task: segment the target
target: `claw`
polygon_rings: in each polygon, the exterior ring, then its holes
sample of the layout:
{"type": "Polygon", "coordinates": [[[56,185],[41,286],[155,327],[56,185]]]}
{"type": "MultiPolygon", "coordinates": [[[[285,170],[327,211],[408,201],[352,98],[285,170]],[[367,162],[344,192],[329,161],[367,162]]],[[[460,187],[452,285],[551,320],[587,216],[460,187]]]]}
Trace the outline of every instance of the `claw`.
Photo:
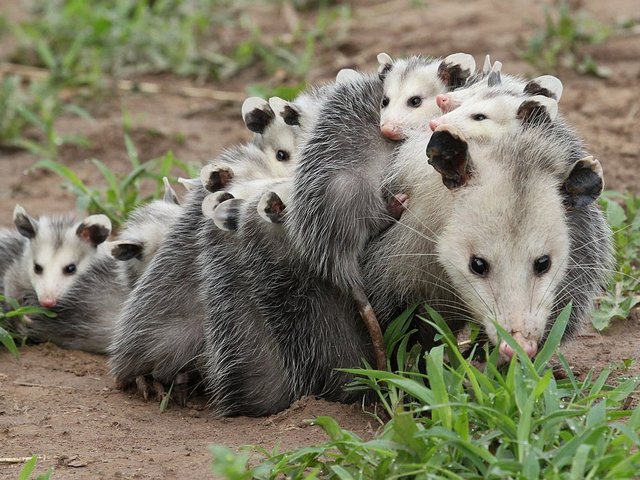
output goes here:
{"type": "Polygon", "coordinates": [[[148,402],[150,390],[149,387],[147,380],[144,376],[136,376],[135,381],[139,395],[140,393],[146,402],[147,400],[148,402]]]}

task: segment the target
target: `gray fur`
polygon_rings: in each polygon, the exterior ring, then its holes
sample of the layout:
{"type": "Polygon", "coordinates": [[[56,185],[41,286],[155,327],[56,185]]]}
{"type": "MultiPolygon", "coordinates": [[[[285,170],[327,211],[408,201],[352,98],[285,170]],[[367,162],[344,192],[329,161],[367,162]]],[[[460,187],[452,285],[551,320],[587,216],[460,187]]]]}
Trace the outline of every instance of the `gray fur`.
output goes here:
{"type": "Polygon", "coordinates": [[[2,230],[0,233],[0,294],[4,294],[4,288],[3,279],[7,270],[22,253],[27,239],[16,231],[6,230],[2,230]]]}

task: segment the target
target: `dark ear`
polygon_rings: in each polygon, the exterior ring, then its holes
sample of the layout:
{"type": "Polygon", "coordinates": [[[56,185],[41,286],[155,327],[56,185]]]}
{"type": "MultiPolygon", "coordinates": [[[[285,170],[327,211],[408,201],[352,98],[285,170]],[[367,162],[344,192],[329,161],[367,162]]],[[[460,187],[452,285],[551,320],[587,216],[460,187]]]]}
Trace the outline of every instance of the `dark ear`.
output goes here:
{"type": "Polygon", "coordinates": [[[116,259],[122,261],[127,261],[136,258],[141,261],[143,254],[144,244],[140,242],[130,241],[115,241],[108,244],[111,256],[116,259]]]}
{"type": "Polygon", "coordinates": [[[430,140],[426,150],[429,164],[433,166],[436,171],[441,174],[444,185],[449,189],[454,189],[463,186],[468,182],[470,174],[470,160],[467,143],[457,129],[450,125],[442,125],[437,127],[430,140]]]}
{"type": "Polygon", "coordinates": [[[533,79],[525,85],[523,92],[529,95],[539,95],[554,99],[559,103],[563,90],[563,84],[557,77],[549,75],[544,75],[533,79]]]}
{"type": "Polygon", "coordinates": [[[602,166],[599,161],[592,156],[588,156],[576,162],[572,168],[562,187],[562,192],[565,197],[565,205],[569,208],[583,208],[597,199],[603,190],[604,186],[602,166]]]}
{"type": "Polygon", "coordinates": [[[76,235],[83,241],[90,243],[95,247],[105,241],[111,233],[111,223],[108,217],[99,213],[98,215],[92,215],[88,217],[80,223],[76,230],[76,235]]]}
{"type": "Polygon", "coordinates": [[[249,97],[244,102],[242,106],[242,114],[245,124],[249,130],[255,133],[263,133],[270,123],[274,120],[275,116],[267,101],[258,97],[249,97]]]}
{"type": "Polygon", "coordinates": [[[447,56],[441,63],[438,68],[438,76],[445,86],[451,89],[462,87],[475,70],[476,65],[475,61],[471,55],[463,53],[458,53],[447,56]]]}
{"type": "Polygon", "coordinates": [[[287,125],[294,126],[300,126],[300,112],[289,102],[279,97],[271,97],[268,102],[270,107],[274,114],[281,117],[287,125]]]}
{"type": "Polygon", "coordinates": [[[502,65],[500,61],[496,61],[490,71],[487,77],[487,87],[500,86],[501,84],[501,69],[502,65]]]}
{"type": "Polygon", "coordinates": [[[555,100],[545,96],[538,95],[524,101],[520,105],[517,111],[516,117],[520,120],[523,125],[538,124],[547,123],[553,121],[556,117],[558,112],[557,103],[555,100]]]}
{"type": "Polygon", "coordinates": [[[23,236],[29,239],[33,239],[37,235],[38,229],[38,221],[29,216],[25,210],[20,205],[16,205],[14,209],[13,216],[14,223],[19,233],[23,236]]]}
{"type": "Polygon", "coordinates": [[[267,222],[271,223],[280,224],[284,222],[284,218],[286,211],[286,205],[275,191],[271,191],[262,195],[258,204],[257,207],[259,215],[267,222]]]}
{"type": "Polygon", "coordinates": [[[392,58],[387,54],[383,52],[377,55],[377,59],[379,63],[378,72],[379,79],[383,81],[392,68],[393,62],[392,58]]]}
{"type": "Polygon", "coordinates": [[[174,191],[169,182],[167,177],[163,177],[164,190],[163,201],[177,205],[180,205],[180,202],[175,191],[174,191]]]}

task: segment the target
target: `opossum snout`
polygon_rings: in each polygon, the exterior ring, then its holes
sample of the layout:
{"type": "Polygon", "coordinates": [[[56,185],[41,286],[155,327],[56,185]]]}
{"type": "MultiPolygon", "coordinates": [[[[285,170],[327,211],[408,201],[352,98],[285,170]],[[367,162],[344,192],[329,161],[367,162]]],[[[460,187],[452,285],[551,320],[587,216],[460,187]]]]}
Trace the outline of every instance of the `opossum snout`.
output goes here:
{"type": "Polygon", "coordinates": [[[397,141],[402,139],[405,137],[399,125],[393,124],[385,123],[381,125],[380,129],[383,136],[391,140],[397,141]]]}
{"type": "MultiPolygon", "coordinates": [[[[538,347],[537,342],[529,338],[525,338],[521,332],[513,332],[512,335],[514,339],[522,348],[529,357],[532,358],[536,355],[538,347]]],[[[502,341],[499,346],[499,352],[501,357],[506,361],[510,361],[515,354],[515,350],[504,341],[502,341]]]]}
{"type": "Polygon", "coordinates": [[[452,104],[451,100],[448,95],[442,94],[440,94],[436,96],[436,103],[442,112],[443,113],[447,113],[452,110],[452,104]]]}
{"type": "Polygon", "coordinates": [[[435,132],[436,128],[442,123],[437,119],[433,119],[429,121],[429,126],[431,130],[435,132]]]}
{"type": "Polygon", "coordinates": [[[53,297],[46,296],[39,299],[39,302],[42,307],[49,308],[55,307],[57,303],[57,300],[53,297]]]}

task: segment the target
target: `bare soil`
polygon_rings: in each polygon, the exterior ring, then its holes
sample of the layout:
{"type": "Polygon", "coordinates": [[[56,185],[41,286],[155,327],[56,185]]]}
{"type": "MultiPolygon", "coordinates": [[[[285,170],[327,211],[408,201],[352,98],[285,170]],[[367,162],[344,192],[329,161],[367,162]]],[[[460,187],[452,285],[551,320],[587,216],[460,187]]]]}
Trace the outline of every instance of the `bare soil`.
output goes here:
{"type": "MultiPolygon", "coordinates": [[[[109,375],[104,357],[42,345],[22,348],[18,362],[4,351],[0,353],[0,478],[15,478],[21,465],[1,463],[3,458],[42,455],[41,467],[56,466],[55,478],[207,478],[210,461],[207,445],[218,442],[234,448],[246,444],[290,448],[325,440],[319,428],[307,425],[303,420],[322,415],[332,415],[344,426],[365,437],[371,436],[379,426],[357,406],[333,404],[306,398],[275,417],[216,419],[206,410],[173,407],[161,413],[157,405],[116,389],[109,375]]],[[[411,0],[374,1],[353,1],[350,28],[331,49],[319,54],[310,80],[330,80],[341,67],[376,68],[375,55],[383,50],[395,56],[410,53],[444,55],[458,51],[472,53],[479,62],[487,52],[504,63],[505,72],[532,75],[537,73],[517,56],[516,46],[533,33],[543,17],[543,8],[524,1],[504,2],[493,0],[428,2],[424,8],[411,8],[411,0]]],[[[115,171],[127,171],[128,163],[123,140],[122,111],[130,113],[133,139],[143,158],[153,158],[170,149],[182,160],[201,164],[225,147],[249,137],[241,122],[238,104],[174,96],[120,92],[88,104],[95,121],[64,117],[57,126],[62,133],[81,133],[90,140],[90,148],[64,147],[60,158],[88,182],[100,181],[88,158],[99,158],[115,171]]],[[[587,141],[594,155],[602,161],[607,188],[640,193],[639,147],[640,143],[640,39],[636,31],[587,48],[596,61],[614,72],[606,81],[563,70],[558,73],[565,87],[560,109],[587,141]]],[[[43,172],[28,172],[37,158],[22,151],[2,149],[0,153],[0,227],[10,227],[13,207],[18,202],[34,213],[67,211],[74,208],[75,199],[61,188],[59,178],[43,172]]],[[[589,329],[564,347],[565,354],[578,374],[616,364],[615,375],[640,375],[640,319],[637,311],[629,320],[617,323],[601,334],[589,329]],[[629,370],[622,369],[622,359],[636,360],[629,370]]],[[[639,20],[636,0],[579,1],[598,20],[609,23],[623,17],[639,20]]],[[[243,92],[247,85],[266,80],[248,72],[235,81],[207,86],[226,91],[243,92]]],[[[17,2],[3,2],[0,12],[16,20],[25,14],[17,2]]],[[[166,84],[186,81],[160,77],[151,80],[166,84]]],[[[0,47],[0,59],[9,50],[0,47]]],[[[264,28],[277,28],[278,22],[264,28]]]]}

